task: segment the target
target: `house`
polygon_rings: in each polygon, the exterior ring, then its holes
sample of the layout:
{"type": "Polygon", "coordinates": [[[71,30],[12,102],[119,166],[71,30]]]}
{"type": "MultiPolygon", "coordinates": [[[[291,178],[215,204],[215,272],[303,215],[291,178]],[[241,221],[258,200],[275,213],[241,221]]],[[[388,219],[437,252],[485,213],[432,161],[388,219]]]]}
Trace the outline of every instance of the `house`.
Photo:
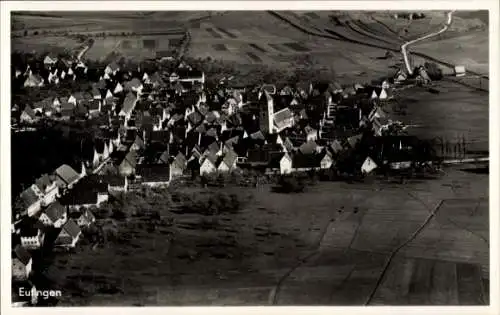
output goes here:
{"type": "Polygon", "coordinates": [[[46,226],[57,228],[60,228],[67,220],[67,210],[65,206],[61,205],[62,204],[57,201],[49,205],[49,207],[42,212],[39,218],[40,222],[41,222],[46,226]]]}
{"type": "Polygon", "coordinates": [[[122,108],[120,112],[119,111],[119,116],[123,117],[127,120],[130,119],[132,112],[135,107],[137,103],[137,97],[131,92],[129,92],[125,98],[123,102],[122,108]]]}
{"type": "Polygon", "coordinates": [[[423,66],[420,66],[418,70],[418,74],[416,78],[417,83],[424,84],[428,84],[431,80],[427,72],[423,66]]]}
{"type": "Polygon", "coordinates": [[[394,76],[394,79],[395,83],[401,83],[407,80],[407,75],[405,71],[401,69],[399,69],[394,76]]]}
{"type": "Polygon", "coordinates": [[[119,174],[123,176],[128,176],[134,174],[136,168],[138,155],[137,155],[136,151],[132,150],[125,154],[125,156],[119,161],[118,168],[119,174]]]}
{"type": "Polygon", "coordinates": [[[135,139],[130,148],[130,150],[137,151],[141,151],[145,149],[146,148],[144,140],[138,135],[136,135],[135,139]]]}
{"type": "Polygon", "coordinates": [[[363,163],[361,167],[361,172],[364,174],[368,174],[378,167],[374,160],[370,157],[368,156],[363,163]]]}
{"type": "Polygon", "coordinates": [[[124,89],[122,85],[118,82],[117,83],[113,90],[113,95],[116,95],[124,91],[124,89]]]}
{"type": "Polygon", "coordinates": [[[63,102],[62,104],[61,102],[60,110],[61,118],[67,120],[74,116],[75,109],[75,105],[72,103],[67,102],[63,102]]]}
{"type": "Polygon", "coordinates": [[[205,82],[205,75],[202,71],[196,70],[192,70],[184,68],[177,70],[178,80],[178,81],[183,82],[188,82],[193,84],[198,83],[202,84],[202,86],[205,82]]]}
{"type": "Polygon", "coordinates": [[[331,168],[334,163],[333,157],[332,157],[331,153],[327,151],[324,151],[318,155],[319,162],[321,170],[322,169],[327,169],[331,168]]]}
{"type": "Polygon", "coordinates": [[[19,198],[19,202],[16,206],[18,207],[21,212],[20,215],[27,215],[31,217],[36,215],[41,209],[42,200],[42,196],[33,188],[35,188],[33,185],[28,188],[24,190],[21,194],[19,198]]]}
{"type": "Polygon", "coordinates": [[[281,174],[288,174],[292,172],[292,159],[288,153],[284,152],[285,153],[281,153],[273,154],[269,162],[269,169],[273,172],[278,172],[281,174]]]}
{"type": "Polygon", "coordinates": [[[43,62],[45,66],[53,66],[57,63],[58,59],[56,56],[49,54],[47,55],[46,55],[43,62]]]}
{"type": "Polygon", "coordinates": [[[175,56],[174,51],[170,50],[159,50],[161,51],[156,51],[155,54],[156,59],[161,62],[174,60],[175,56]]]}
{"type": "Polygon", "coordinates": [[[292,160],[292,170],[294,171],[301,172],[313,170],[319,170],[321,166],[320,164],[320,160],[316,154],[315,153],[307,154],[300,153],[296,153],[291,156],[292,160]]]}
{"type": "Polygon", "coordinates": [[[117,193],[126,192],[128,189],[128,181],[127,177],[125,177],[117,175],[105,175],[107,176],[103,176],[102,181],[103,182],[108,184],[108,193],[112,195],[114,195],[117,193]]]}
{"type": "Polygon", "coordinates": [[[170,182],[170,164],[137,164],[136,177],[141,184],[152,187],[156,187],[166,185],[170,182]]]}
{"type": "Polygon", "coordinates": [[[101,112],[101,105],[102,105],[101,101],[97,99],[92,99],[94,100],[91,100],[85,104],[89,115],[93,117],[94,117],[101,112]]]}
{"type": "Polygon", "coordinates": [[[274,113],[273,117],[274,127],[274,131],[279,133],[280,132],[285,129],[288,128],[292,127],[294,124],[294,116],[292,111],[287,107],[275,113],[274,113]]]}
{"type": "Polygon", "coordinates": [[[81,231],[77,224],[72,219],[68,219],[66,223],[62,227],[55,241],[55,246],[67,248],[74,248],[79,239],[80,235],[81,235],[81,231]]]}
{"type": "Polygon", "coordinates": [[[304,129],[306,136],[306,141],[316,141],[318,138],[318,130],[315,129],[309,126],[306,126],[304,129]]]}
{"type": "Polygon", "coordinates": [[[88,93],[82,92],[75,92],[68,98],[68,102],[73,104],[74,106],[78,105],[84,101],[87,100],[93,99],[92,95],[88,93]]]}
{"type": "MultiPolygon", "coordinates": [[[[71,189],[73,185],[81,179],[83,175],[78,173],[72,168],[69,166],[65,164],[64,164],[55,170],[54,175],[56,176],[55,180],[57,185],[60,189],[71,189]]],[[[82,172],[83,174],[83,169],[82,172]]]]}
{"type": "Polygon", "coordinates": [[[106,66],[105,71],[104,69],[105,74],[112,75],[114,76],[120,69],[119,65],[115,62],[113,62],[106,66]]]}
{"type": "Polygon", "coordinates": [[[36,121],[37,119],[36,113],[35,112],[31,107],[30,105],[26,105],[23,111],[20,116],[20,121],[24,123],[32,123],[36,121]]]}
{"type": "Polygon", "coordinates": [[[458,65],[454,67],[454,70],[455,76],[460,77],[464,76],[466,75],[466,71],[465,66],[461,65],[458,65]]]}
{"type": "Polygon", "coordinates": [[[19,244],[14,247],[12,251],[12,281],[23,281],[29,279],[32,272],[33,262],[32,258],[29,252],[19,244]]]}
{"type": "Polygon", "coordinates": [[[87,227],[94,223],[96,220],[96,219],[92,212],[88,209],[84,209],[80,215],[77,219],[76,222],[79,227],[87,227]]]}
{"type": "Polygon", "coordinates": [[[319,149],[319,148],[316,142],[314,141],[308,141],[306,142],[305,142],[301,145],[300,146],[298,150],[303,154],[306,155],[308,155],[316,153],[319,149]]]}
{"type": "Polygon", "coordinates": [[[170,164],[170,178],[173,178],[178,177],[183,175],[186,169],[187,165],[187,160],[185,156],[181,153],[179,152],[170,164]]]}
{"type": "Polygon", "coordinates": [[[141,82],[138,78],[134,78],[131,80],[126,82],[124,86],[124,89],[127,91],[131,91],[136,92],[139,96],[141,93],[143,88],[143,84],[141,82]]]}
{"type": "Polygon", "coordinates": [[[236,167],[236,162],[238,157],[236,153],[232,150],[228,150],[224,155],[217,167],[217,171],[222,172],[229,172],[233,171],[236,167]]]}
{"type": "Polygon", "coordinates": [[[214,154],[208,154],[204,157],[202,157],[200,168],[200,175],[208,174],[216,172],[217,168],[216,166],[217,162],[217,156],[214,154]]]}
{"type": "Polygon", "coordinates": [[[344,147],[343,146],[339,140],[336,139],[330,144],[329,149],[334,155],[337,155],[341,153],[344,149],[344,147]]]}
{"type": "Polygon", "coordinates": [[[36,187],[40,190],[43,195],[43,198],[40,205],[44,206],[48,205],[56,200],[56,198],[59,194],[59,188],[53,175],[51,176],[45,174],[38,178],[35,182],[36,187]]]}
{"type": "Polygon", "coordinates": [[[29,219],[24,219],[21,223],[19,227],[18,225],[17,231],[20,237],[21,246],[26,249],[31,250],[35,250],[40,248],[43,246],[45,237],[44,228],[43,223],[39,222],[37,218],[33,218],[29,219]]]}
{"type": "Polygon", "coordinates": [[[358,135],[354,135],[347,138],[347,143],[351,149],[355,149],[356,147],[361,141],[363,137],[363,135],[361,134],[356,134],[358,135]]]}

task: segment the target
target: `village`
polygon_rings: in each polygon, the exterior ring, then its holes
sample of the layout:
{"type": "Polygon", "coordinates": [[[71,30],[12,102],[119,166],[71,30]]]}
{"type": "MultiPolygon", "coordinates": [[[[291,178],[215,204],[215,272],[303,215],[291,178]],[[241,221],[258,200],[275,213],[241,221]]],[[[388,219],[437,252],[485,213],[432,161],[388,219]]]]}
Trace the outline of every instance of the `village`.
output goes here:
{"type": "MultiPolygon", "coordinates": [[[[164,188],[177,179],[189,180],[215,174],[241,173],[251,169],[267,176],[280,176],[308,172],[333,172],[338,175],[366,176],[379,170],[395,170],[432,167],[434,156],[416,138],[404,135],[405,124],[390,119],[384,109],[400,88],[410,84],[427,85],[431,80],[424,66],[418,66],[411,77],[401,68],[391,77],[381,79],[380,84],[360,83],[344,86],[335,81],[281,86],[266,82],[259,86],[237,86],[224,79],[214,88],[206,88],[206,74],[183,61],[162,58],[155,61],[156,70],[132,69],[111,61],[104,69],[92,70],[100,79],[87,90],[74,92],[30,104],[12,104],[12,127],[14,132],[34,131],[43,120],[58,124],[99,121],[99,136],[91,139],[82,139],[81,159],[61,165],[51,173],[42,174],[13,201],[12,224],[13,279],[16,285],[36,291],[35,285],[30,281],[34,270],[32,255],[43,248],[74,249],[88,227],[95,224],[96,218],[91,211],[117,196],[144,186],[164,188]]],[[[89,75],[90,70],[84,61],[59,58],[50,54],[43,57],[43,66],[29,65],[14,65],[13,78],[26,89],[48,86],[56,88],[65,81],[76,81],[89,75]]],[[[32,294],[32,300],[22,302],[36,304],[36,294],[32,294]]],[[[456,75],[463,75],[464,69],[457,66],[456,75]]]]}

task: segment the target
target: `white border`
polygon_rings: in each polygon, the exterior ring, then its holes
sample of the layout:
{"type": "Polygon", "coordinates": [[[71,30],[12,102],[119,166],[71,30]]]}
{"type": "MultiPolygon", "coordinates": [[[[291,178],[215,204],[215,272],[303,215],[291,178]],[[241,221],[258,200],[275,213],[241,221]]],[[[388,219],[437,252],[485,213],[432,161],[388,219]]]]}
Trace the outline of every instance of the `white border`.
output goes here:
{"type": "Polygon", "coordinates": [[[498,266],[499,258],[499,197],[499,171],[498,162],[500,145],[498,136],[499,74],[499,5],[498,0],[464,1],[375,1],[370,1],[205,1],[136,1],[14,1],[10,2],[0,1],[1,9],[1,62],[0,67],[2,71],[1,88],[0,128],[2,154],[0,171],[1,205],[2,262],[1,279],[2,314],[21,314],[33,312],[44,314],[66,313],[85,314],[91,311],[104,314],[111,312],[137,314],[147,311],[151,314],[162,314],[166,312],[183,313],[224,314],[237,312],[241,314],[260,312],[282,314],[301,313],[313,311],[328,314],[415,314],[419,313],[434,314],[500,314],[498,299],[500,295],[498,266]],[[10,306],[10,281],[11,277],[10,258],[10,103],[10,64],[10,11],[22,10],[57,11],[67,10],[104,11],[129,10],[135,11],[146,10],[266,10],[271,8],[277,10],[442,10],[450,9],[467,10],[476,10],[485,9],[490,10],[490,51],[490,104],[490,195],[490,307],[325,307],[217,307],[205,308],[199,307],[145,308],[21,308],[17,309],[10,306]]]}

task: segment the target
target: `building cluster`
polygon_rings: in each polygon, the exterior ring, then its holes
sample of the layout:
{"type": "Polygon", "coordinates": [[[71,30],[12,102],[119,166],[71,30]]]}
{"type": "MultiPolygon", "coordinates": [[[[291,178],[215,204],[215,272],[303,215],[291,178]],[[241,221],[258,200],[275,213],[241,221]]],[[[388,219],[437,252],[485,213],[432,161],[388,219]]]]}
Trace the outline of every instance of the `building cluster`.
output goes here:
{"type": "MultiPolygon", "coordinates": [[[[381,137],[393,124],[384,112],[383,104],[392,98],[392,82],[402,81],[404,73],[398,72],[394,77],[377,86],[365,86],[361,84],[342,86],[336,82],[323,82],[291,85],[280,87],[270,84],[255,86],[235,86],[225,83],[213,88],[205,88],[205,74],[182,62],[169,69],[150,72],[139,69],[124,69],[113,62],[100,71],[99,80],[93,83],[90,90],[71,93],[13,109],[20,111],[20,124],[31,124],[40,119],[69,120],[90,120],[94,117],[100,117],[100,136],[82,142],[81,161],[62,165],[51,174],[44,174],[21,194],[16,202],[12,228],[14,277],[22,282],[30,278],[32,267],[29,251],[38,250],[45,246],[72,248],[76,246],[83,229],[96,221],[90,209],[101,206],[111,196],[134,189],[140,185],[165,186],[178,177],[234,172],[247,168],[259,170],[268,174],[281,174],[334,168],[339,157],[357,147],[366,132],[381,137]],[[56,235],[48,240],[46,235],[56,235]]],[[[59,81],[87,75],[88,69],[82,62],[68,66],[65,62],[46,56],[44,63],[50,74],[46,82],[56,87],[59,81]]],[[[26,76],[24,87],[39,86],[46,81],[28,69],[23,73],[16,71],[15,76],[26,76]]],[[[360,171],[369,173],[383,162],[376,156],[367,156],[360,171]]],[[[402,141],[389,145],[403,149],[402,141]]]]}

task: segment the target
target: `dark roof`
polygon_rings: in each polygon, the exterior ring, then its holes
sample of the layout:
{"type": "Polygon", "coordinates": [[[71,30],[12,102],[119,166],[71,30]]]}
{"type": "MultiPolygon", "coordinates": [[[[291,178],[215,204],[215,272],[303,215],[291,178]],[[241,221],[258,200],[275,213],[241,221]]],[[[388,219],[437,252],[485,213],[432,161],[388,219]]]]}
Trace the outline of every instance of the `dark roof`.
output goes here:
{"type": "Polygon", "coordinates": [[[74,206],[91,204],[92,205],[97,204],[98,197],[97,195],[97,191],[92,189],[86,188],[82,186],[77,187],[79,188],[74,188],[66,194],[59,199],[62,205],[69,206],[74,206]]]}
{"type": "Polygon", "coordinates": [[[213,142],[207,147],[207,151],[208,151],[213,154],[216,154],[218,152],[220,148],[218,143],[217,142],[213,142]]]}
{"type": "Polygon", "coordinates": [[[17,258],[20,261],[25,265],[26,265],[30,262],[31,258],[31,256],[30,254],[25,248],[18,244],[19,245],[16,245],[13,251],[13,258],[17,258]]]}
{"type": "Polygon", "coordinates": [[[53,203],[44,211],[51,221],[55,221],[63,217],[66,212],[66,208],[59,202],[57,201],[53,203]]]}
{"type": "Polygon", "coordinates": [[[136,170],[136,174],[142,177],[141,178],[142,182],[168,182],[170,179],[170,168],[169,164],[138,164],[136,170]]]}
{"type": "Polygon", "coordinates": [[[81,232],[80,228],[78,226],[72,219],[68,219],[66,223],[63,225],[62,230],[66,231],[70,236],[74,238],[78,236],[81,232]]]}
{"type": "Polygon", "coordinates": [[[312,141],[309,141],[304,143],[299,147],[299,151],[303,154],[311,154],[315,152],[317,147],[317,146],[316,142],[312,141]]]}
{"type": "Polygon", "coordinates": [[[233,165],[236,160],[238,156],[237,155],[233,150],[228,150],[230,151],[226,152],[223,158],[223,161],[226,165],[231,166],[233,165]]]}
{"type": "Polygon", "coordinates": [[[116,62],[112,62],[107,66],[109,67],[114,71],[119,69],[119,67],[117,63],[116,62]]]}
{"type": "Polygon", "coordinates": [[[39,198],[30,186],[30,187],[26,189],[21,193],[20,198],[21,201],[23,206],[27,208],[39,200],[39,198]]]}
{"type": "Polygon", "coordinates": [[[179,152],[174,159],[173,162],[174,163],[181,168],[184,168],[187,162],[187,160],[185,156],[180,152],[179,152]]]}
{"type": "Polygon", "coordinates": [[[320,161],[319,155],[315,154],[307,154],[297,153],[292,156],[292,167],[295,168],[304,168],[319,167],[321,159],[320,161]]]}
{"type": "Polygon", "coordinates": [[[286,154],[287,153],[281,152],[278,152],[270,154],[269,159],[269,167],[274,168],[278,168],[280,167],[280,163],[282,159],[286,154]]]}
{"type": "Polygon", "coordinates": [[[179,79],[183,79],[198,78],[202,77],[203,73],[202,71],[196,70],[195,69],[191,70],[184,68],[180,68],[182,69],[177,69],[176,72],[179,77],[179,79]]]}
{"type": "Polygon", "coordinates": [[[111,186],[119,186],[123,187],[125,184],[125,177],[124,177],[117,175],[106,175],[101,177],[101,181],[110,185],[111,186]]]}
{"type": "Polygon", "coordinates": [[[51,185],[54,181],[55,180],[48,175],[49,174],[44,174],[35,181],[35,185],[43,192],[45,191],[47,187],[51,185]]]}
{"type": "Polygon", "coordinates": [[[155,131],[151,131],[149,136],[152,143],[153,142],[162,142],[164,143],[169,141],[170,137],[170,132],[167,130],[153,130],[155,131]]]}
{"type": "Polygon", "coordinates": [[[65,164],[57,168],[54,173],[62,180],[63,180],[65,184],[69,184],[75,181],[79,178],[79,174],[72,168],[65,164]]]}
{"type": "Polygon", "coordinates": [[[23,237],[30,237],[37,236],[40,230],[43,229],[43,224],[36,218],[32,217],[28,217],[28,218],[23,219],[19,225],[16,227],[20,229],[20,235],[23,237]]]}
{"type": "Polygon", "coordinates": [[[194,126],[195,126],[203,120],[203,116],[197,111],[195,111],[191,113],[187,116],[188,121],[194,126]]]}

